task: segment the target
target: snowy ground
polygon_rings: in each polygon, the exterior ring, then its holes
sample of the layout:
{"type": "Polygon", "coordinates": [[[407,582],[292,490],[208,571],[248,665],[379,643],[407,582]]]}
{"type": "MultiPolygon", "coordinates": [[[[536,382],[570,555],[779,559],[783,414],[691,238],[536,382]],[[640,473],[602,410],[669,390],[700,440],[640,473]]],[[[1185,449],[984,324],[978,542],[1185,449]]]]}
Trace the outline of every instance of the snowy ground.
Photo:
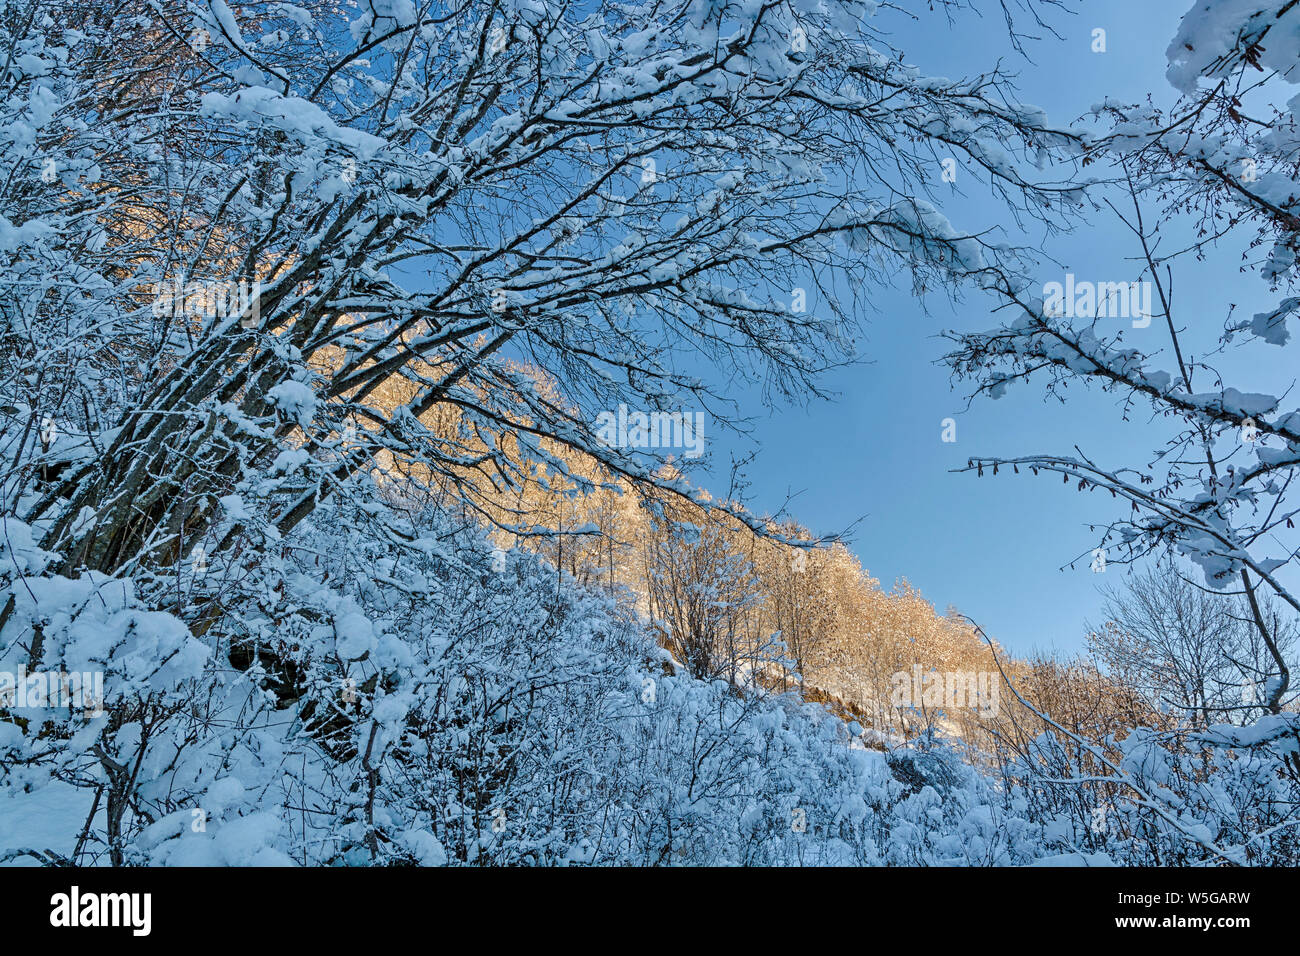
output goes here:
{"type": "MultiPolygon", "coordinates": [[[[71,854],[90,807],[91,795],[66,784],[54,783],[36,793],[24,793],[0,788],[0,859],[20,849],[50,850],[61,855],[71,854]]],[[[40,864],[33,857],[24,855],[7,861],[5,865],[20,866],[35,866],[40,864]]],[[[104,826],[102,807],[97,815],[96,830],[104,826]]]]}

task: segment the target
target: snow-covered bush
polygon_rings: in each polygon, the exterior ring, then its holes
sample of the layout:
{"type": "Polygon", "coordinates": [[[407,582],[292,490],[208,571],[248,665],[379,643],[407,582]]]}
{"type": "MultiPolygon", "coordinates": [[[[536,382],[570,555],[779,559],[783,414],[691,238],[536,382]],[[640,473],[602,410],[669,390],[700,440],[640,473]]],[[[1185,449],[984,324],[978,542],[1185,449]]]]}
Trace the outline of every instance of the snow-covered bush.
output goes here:
{"type": "Polygon", "coordinates": [[[512,550],[500,572],[487,537],[433,509],[409,517],[373,499],[368,506],[324,507],[271,557],[259,552],[237,587],[213,586],[224,605],[215,619],[200,599],[193,619],[142,610],[127,581],[91,576],[72,582],[40,571],[52,559],[32,549],[30,529],[11,521],[5,584],[18,603],[1,637],[7,663],[25,656],[37,627],[44,633],[44,666],[105,667],[105,712],[98,716],[52,709],[4,725],[0,786],[11,813],[63,808],[48,845],[31,845],[10,831],[8,850],[82,862],[238,865],[257,863],[456,864],[560,863],[699,864],[1002,863],[1031,859],[1032,849],[1009,835],[1033,830],[1024,819],[1011,824],[994,787],[948,753],[891,759],[940,767],[938,787],[891,771],[891,761],[856,744],[841,721],[791,695],[766,695],[680,672],[639,623],[605,595],[582,589],[532,554],[512,550]]]}

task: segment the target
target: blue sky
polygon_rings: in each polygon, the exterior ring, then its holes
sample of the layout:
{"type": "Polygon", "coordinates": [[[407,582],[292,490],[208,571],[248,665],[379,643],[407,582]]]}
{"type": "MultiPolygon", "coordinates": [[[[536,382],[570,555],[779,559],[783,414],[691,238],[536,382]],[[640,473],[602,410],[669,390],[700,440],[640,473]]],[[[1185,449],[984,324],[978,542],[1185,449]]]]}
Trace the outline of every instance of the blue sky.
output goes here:
{"type": "MultiPolygon", "coordinates": [[[[1099,536],[1087,526],[1117,514],[1109,496],[1077,493],[1057,479],[953,474],[972,455],[1071,452],[1074,444],[1102,463],[1145,465],[1170,429],[1148,422],[1144,409],[1124,423],[1116,397],[1073,386],[1064,405],[1032,386],[1017,386],[998,402],[980,398],[968,412],[964,392],[952,388],[945,368],[934,364],[946,344],[933,336],[942,328],[979,329],[997,325],[988,300],[973,291],[954,308],[943,295],[930,295],[922,308],[904,282],[899,289],[878,289],[860,346],[866,364],[827,377],[837,400],[764,413],[757,394],[739,396],[753,416],[758,455],[750,469],[749,505],[759,512],[775,510],[794,492],[791,514],[819,534],[837,532],[864,515],[849,545],[884,587],[905,576],[941,609],[950,604],[971,615],[1014,654],[1049,648],[1080,650],[1087,620],[1099,621],[1100,584],[1122,584],[1123,568],[1096,575],[1088,567],[1099,536]],[[957,420],[957,443],[941,442],[941,421],[950,416],[957,420]],[[1059,568],[1080,557],[1074,570],[1059,568]]],[[[1166,48],[1191,0],[1088,0],[1082,13],[1051,15],[1062,40],[1047,36],[1027,46],[1034,62],[1018,64],[1020,96],[1062,124],[1073,120],[1105,96],[1138,102],[1151,92],[1159,105],[1174,99],[1164,74],[1166,48]],[[1106,29],[1107,53],[1092,52],[1092,30],[1106,29]]],[[[913,26],[883,10],[909,60],[929,74],[956,78],[990,67],[999,56],[1014,59],[1000,16],[963,16],[951,31],[934,15],[913,26]]],[[[1188,258],[1175,276],[1175,312],[1202,343],[1213,343],[1233,302],[1248,316],[1271,302],[1262,281],[1238,273],[1240,248],[1231,248],[1199,265],[1188,258]]],[[[1099,212],[1072,235],[1048,240],[1046,248],[1065,268],[1043,272],[1043,282],[1074,272],[1081,280],[1137,279],[1131,238],[1119,223],[1099,212]]],[[[1277,356],[1277,368],[1259,367],[1255,345],[1248,370],[1235,355],[1216,362],[1229,381],[1248,390],[1282,392],[1293,378],[1277,356]]],[[[983,189],[957,176],[968,197],[945,205],[957,229],[975,229],[1006,218],[983,189]]],[[[755,447],[730,435],[710,435],[713,474],[698,478],[704,485],[723,490],[729,457],[755,447]]],[[[1009,233],[1011,240],[1038,245],[1042,235],[1009,233]]],[[[1133,335],[1161,335],[1157,321],[1133,335]]]]}

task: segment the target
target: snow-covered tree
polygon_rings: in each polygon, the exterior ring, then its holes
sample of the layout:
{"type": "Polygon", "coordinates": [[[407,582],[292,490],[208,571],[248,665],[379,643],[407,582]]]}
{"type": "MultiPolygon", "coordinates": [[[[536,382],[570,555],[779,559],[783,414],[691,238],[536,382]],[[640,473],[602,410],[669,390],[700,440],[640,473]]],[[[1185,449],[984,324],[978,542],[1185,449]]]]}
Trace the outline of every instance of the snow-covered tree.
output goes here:
{"type": "MultiPolygon", "coordinates": [[[[956,375],[995,399],[1015,384],[1040,380],[1051,394],[1071,383],[1092,383],[1121,397],[1125,414],[1142,407],[1171,430],[1144,465],[1118,461],[1078,447],[1059,453],[971,459],[969,471],[1056,473],[1081,491],[1101,489],[1128,506],[1127,516],[1100,522],[1100,558],[1118,566],[1169,551],[1193,561],[1210,590],[1240,596],[1264,653],[1255,695],[1235,702],[1237,713],[1265,714],[1244,729],[1225,719],[1193,733],[1136,730],[1124,740],[1124,755],[1099,765],[1131,802],[1132,828],[1153,828],[1152,852],[1159,861],[1203,858],[1238,862],[1289,859],[1293,841],[1277,835],[1297,825],[1292,808],[1300,791],[1300,727],[1294,707],[1296,694],[1277,619],[1267,614],[1266,597],[1288,613],[1300,610],[1289,576],[1300,562],[1293,483],[1300,471],[1300,411],[1244,381],[1230,384],[1214,364],[1228,347],[1252,350],[1287,348],[1300,299],[1300,134],[1295,113],[1300,106],[1300,6],[1285,1],[1230,0],[1191,5],[1169,47],[1169,78],[1182,96],[1171,111],[1106,101],[1093,111],[1113,125],[1090,145],[1086,163],[1111,164],[1119,189],[1104,201],[1132,235],[1139,280],[1154,289],[1152,312],[1117,324],[1092,287],[1063,295],[1061,285],[1038,288],[1025,276],[989,270],[983,280],[1011,318],[995,330],[949,334],[954,346],[947,358],[956,375]],[[1276,296],[1276,305],[1245,320],[1230,314],[1219,337],[1206,336],[1201,304],[1176,298],[1177,276],[1186,256],[1209,256],[1244,232],[1239,244],[1248,247],[1243,269],[1276,296]]],[[[1049,759],[1047,777],[1066,777],[1049,759]]]]}
{"type": "Polygon", "coordinates": [[[412,457],[474,497],[458,470],[470,466],[508,484],[518,478],[509,455],[467,449],[471,436],[510,434],[536,459],[544,436],[583,450],[619,473],[654,480],[636,457],[595,438],[597,412],[619,406],[705,409],[719,422],[727,417],[717,390],[679,365],[684,351],[705,355],[733,374],[761,373],[778,393],[816,388],[816,373],[847,355],[851,331],[830,287],[837,276],[856,288],[874,273],[911,268],[920,282],[1005,261],[1015,253],[958,233],[922,193],[936,150],[965,152],[1024,213],[1046,217],[1075,200],[1073,189],[1027,182],[997,144],[1020,143],[1027,152],[1074,149],[1077,139],[1049,128],[1040,112],[1011,105],[1000,73],[959,82],[933,80],[901,62],[872,31],[871,3],[680,4],[675,8],[382,2],[345,21],[332,4],[264,8],[211,4],[8,7],[3,137],[11,176],[0,199],[0,234],[17,298],[5,304],[6,357],[20,465],[63,465],[25,510],[68,571],[173,567],[200,540],[211,553],[227,552],[250,526],[229,495],[263,511],[264,533],[282,535],[371,463],[378,448],[412,457]],[[443,403],[463,410],[465,442],[436,439],[420,418],[443,403]],[[522,355],[560,384],[564,403],[540,393],[511,359],[522,355]],[[395,376],[410,382],[414,393],[397,409],[377,409],[373,394],[395,376]],[[45,418],[65,436],[40,457],[29,452],[45,418]]]}

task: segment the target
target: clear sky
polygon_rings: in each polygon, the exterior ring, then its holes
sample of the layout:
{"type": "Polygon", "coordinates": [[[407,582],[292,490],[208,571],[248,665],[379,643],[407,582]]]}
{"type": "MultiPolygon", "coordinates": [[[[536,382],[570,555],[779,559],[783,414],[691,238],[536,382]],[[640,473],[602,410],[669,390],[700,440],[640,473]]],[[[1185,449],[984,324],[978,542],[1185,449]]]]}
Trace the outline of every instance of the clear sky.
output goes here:
{"type": "MultiPolygon", "coordinates": [[[[1015,654],[1046,647],[1070,652],[1082,647],[1085,620],[1099,621],[1099,584],[1121,584],[1123,568],[1096,575],[1088,566],[1099,537],[1088,525],[1117,515],[1109,495],[1078,493],[1055,478],[952,474],[972,455],[1071,452],[1074,444],[1102,463],[1145,465],[1170,428],[1149,421],[1144,408],[1124,423],[1116,396],[1072,386],[1063,405],[1032,385],[1015,386],[998,402],[980,398],[969,411],[959,382],[955,391],[944,367],[934,364],[946,344],[933,336],[942,328],[981,329],[998,325],[988,299],[973,291],[955,308],[940,294],[918,303],[905,283],[876,293],[861,347],[866,364],[829,377],[837,399],[765,415],[756,394],[742,406],[755,415],[756,460],[748,471],[750,507],[760,512],[778,509],[789,493],[799,493],[789,510],[797,520],[822,534],[841,530],[863,515],[849,545],[884,587],[905,576],[942,610],[950,603],[971,616],[1015,654]],[[958,422],[955,444],[941,442],[941,421],[951,415],[958,422]]],[[[1018,64],[1021,100],[1045,108],[1055,122],[1071,122],[1106,96],[1136,102],[1153,92],[1159,105],[1174,99],[1164,74],[1166,48],[1191,0],[1085,0],[1080,12],[1051,15],[1062,40],[1047,35],[1027,46],[1035,62],[1018,64]],[[1106,29],[1107,52],[1092,52],[1092,30],[1106,29]]],[[[963,16],[950,31],[934,15],[913,26],[884,9],[879,16],[900,27],[896,42],[925,73],[957,79],[988,67],[1000,56],[1013,57],[1000,15],[963,16]]],[[[1198,265],[1188,258],[1175,276],[1175,314],[1206,343],[1216,339],[1232,302],[1247,316],[1272,302],[1262,281],[1239,273],[1240,247],[1198,265]]],[[[1125,281],[1137,278],[1133,243],[1121,225],[1099,212],[1072,235],[1049,240],[1046,249],[1065,266],[1044,271],[1043,282],[1073,271],[1080,279],[1125,281]]],[[[1242,368],[1234,355],[1216,363],[1231,385],[1280,394],[1294,377],[1277,349],[1277,368],[1242,368]]],[[[982,228],[999,214],[986,189],[957,177],[968,198],[945,207],[958,230],[982,228]]],[[[754,447],[730,436],[710,435],[713,474],[700,482],[723,491],[729,456],[754,447]]],[[[1038,245],[1042,236],[1008,234],[1010,241],[1038,245]]],[[[1130,335],[1161,335],[1157,322],[1130,335]]]]}

